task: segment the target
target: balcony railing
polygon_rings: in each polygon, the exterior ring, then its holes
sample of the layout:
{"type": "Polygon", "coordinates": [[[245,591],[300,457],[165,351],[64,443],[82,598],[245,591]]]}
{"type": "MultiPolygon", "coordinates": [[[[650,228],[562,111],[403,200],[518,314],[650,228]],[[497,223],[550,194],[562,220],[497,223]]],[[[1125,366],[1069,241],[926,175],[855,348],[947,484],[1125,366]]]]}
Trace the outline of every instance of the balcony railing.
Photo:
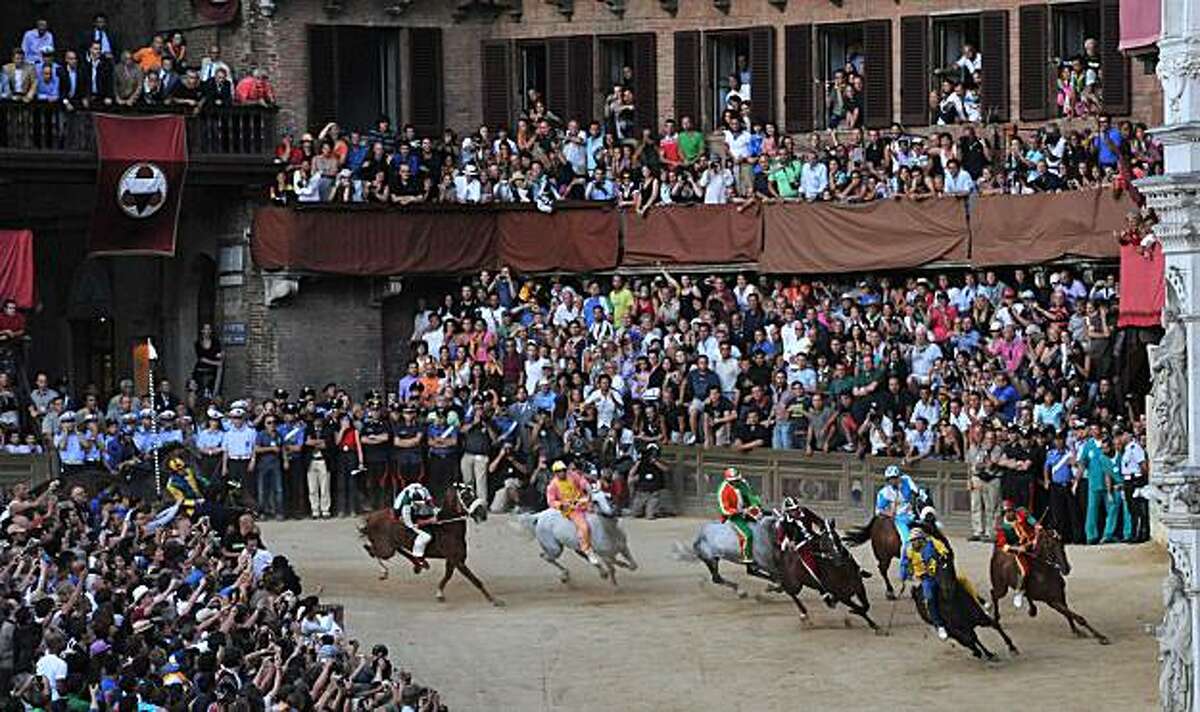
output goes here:
{"type": "MultiPolygon", "coordinates": [[[[177,113],[186,114],[188,147],[190,159],[246,157],[266,160],[272,155],[275,138],[275,109],[258,106],[238,106],[208,107],[196,116],[179,106],[148,109],[121,109],[113,113],[150,114],[177,113]]],[[[0,102],[0,151],[52,152],[68,158],[93,157],[96,148],[95,133],[90,111],[68,110],[58,103],[36,102],[32,103],[0,102]]]]}

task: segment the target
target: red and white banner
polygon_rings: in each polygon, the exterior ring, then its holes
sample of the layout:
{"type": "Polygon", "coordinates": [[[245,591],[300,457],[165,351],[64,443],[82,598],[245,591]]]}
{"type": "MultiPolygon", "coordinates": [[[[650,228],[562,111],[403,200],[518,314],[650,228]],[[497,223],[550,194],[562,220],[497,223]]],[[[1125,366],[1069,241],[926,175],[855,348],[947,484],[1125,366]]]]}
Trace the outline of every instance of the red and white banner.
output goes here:
{"type": "Polygon", "coordinates": [[[31,230],[0,230],[0,298],[14,300],[21,309],[32,309],[35,304],[35,282],[33,244],[33,236],[31,230]]]}
{"type": "Polygon", "coordinates": [[[94,121],[99,162],[96,197],[89,235],[90,254],[174,255],[177,224],[187,166],[186,129],[184,117],[172,115],[138,117],[96,114],[94,121]]]}

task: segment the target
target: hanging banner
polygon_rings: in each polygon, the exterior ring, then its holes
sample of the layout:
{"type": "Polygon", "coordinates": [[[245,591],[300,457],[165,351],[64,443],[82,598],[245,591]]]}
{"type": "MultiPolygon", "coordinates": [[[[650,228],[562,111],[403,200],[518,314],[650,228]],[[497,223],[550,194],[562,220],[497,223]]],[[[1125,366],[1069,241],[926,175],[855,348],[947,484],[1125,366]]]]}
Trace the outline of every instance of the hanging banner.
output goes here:
{"type": "Polygon", "coordinates": [[[181,197],[187,168],[186,127],[184,117],[175,115],[149,116],[120,116],[97,114],[94,118],[99,166],[97,177],[97,196],[89,234],[90,254],[157,255],[173,256],[181,197]]]}

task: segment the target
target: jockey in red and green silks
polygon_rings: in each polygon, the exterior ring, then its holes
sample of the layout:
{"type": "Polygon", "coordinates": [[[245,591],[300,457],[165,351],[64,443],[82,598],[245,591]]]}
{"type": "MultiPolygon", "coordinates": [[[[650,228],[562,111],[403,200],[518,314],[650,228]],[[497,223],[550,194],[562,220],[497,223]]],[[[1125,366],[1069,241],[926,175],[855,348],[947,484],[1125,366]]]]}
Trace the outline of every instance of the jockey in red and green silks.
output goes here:
{"type": "Polygon", "coordinates": [[[761,516],[761,502],[750,486],[741,476],[737,469],[730,467],[723,472],[723,481],[716,492],[722,521],[730,524],[736,533],[743,563],[753,563],[751,524],[761,516]]]}

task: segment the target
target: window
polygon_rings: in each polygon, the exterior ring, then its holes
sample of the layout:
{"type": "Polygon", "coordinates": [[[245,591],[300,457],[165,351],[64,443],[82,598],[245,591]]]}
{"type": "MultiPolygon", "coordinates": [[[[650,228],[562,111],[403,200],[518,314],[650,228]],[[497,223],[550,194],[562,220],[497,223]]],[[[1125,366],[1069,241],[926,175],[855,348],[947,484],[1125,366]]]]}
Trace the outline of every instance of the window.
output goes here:
{"type": "Polygon", "coordinates": [[[634,39],[621,37],[623,38],[602,38],[600,42],[600,59],[601,63],[599,76],[600,84],[600,90],[607,93],[612,90],[613,85],[632,86],[635,82],[634,72],[635,56],[634,39]]]}
{"type": "Polygon", "coordinates": [[[707,46],[707,100],[710,123],[715,129],[721,127],[723,114],[728,105],[731,93],[735,93],[741,100],[754,102],[752,85],[753,81],[750,63],[750,34],[741,32],[706,34],[707,46]]]}
{"type": "Polygon", "coordinates": [[[1053,39],[1052,52],[1054,57],[1064,60],[1084,54],[1084,43],[1087,38],[1096,39],[1100,37],[1100,7],[1094,3],[1078,3],[1080,4],[1056,5],[1052,6],[1053,39]]]}
{"type": "Polygon", "coordinates": [[[845,69],[846,65],[852,65],[856,74],[863,74],[864,69],[863,40],[863,28],[861,24],[839,25],[823,26],[819,28],[820,46],[822,57],[820,68],[822,73],[818,78],[824,81],[832,80],[836,72],[845,69]]]}
{"type": "Polygon", "coordinates": [[[335,119],[345,127],[367,128],[373,125],[380,114],[387,115],[394,123],[398,123],[401,109],[400,92],[400,30],[351,26],[314,26],[309,28],[310,86],[310,124],[317,126],[335,119]]]}
{"type": "Polygon", "coordinates": [[[934,36],[933,49],[934,53],[933,60],[934,66],[946,70],[952,68],[964,53],[964,47],[970,46],[978,50],[981,48],[980,39],[980,16],[974,14],[944,17],[935,17],[933,21],[933,32],[934,36]]]}
{"type": "Polygon", "coordinates": [[[521,108],[527,108],[531,90],[536,91],[541,97],[545,97],[547,93],[547,48],[545,42],[519,44],[520,60],[520,70],[521,108]]]}

